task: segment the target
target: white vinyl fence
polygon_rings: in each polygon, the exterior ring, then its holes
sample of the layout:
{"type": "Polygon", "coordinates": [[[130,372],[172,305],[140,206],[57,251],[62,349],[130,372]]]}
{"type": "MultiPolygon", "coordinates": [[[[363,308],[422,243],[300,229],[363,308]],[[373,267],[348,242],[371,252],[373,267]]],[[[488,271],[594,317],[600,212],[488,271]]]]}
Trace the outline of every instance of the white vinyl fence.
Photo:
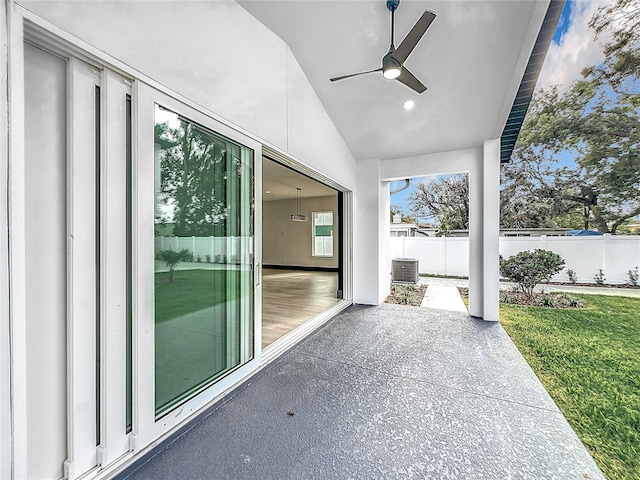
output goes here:
{"type": "MultiPolygon", "coordinates": [[[[629,280],[628,271],[640,265],[640,236],[622,236],[604,235],[589,237],[560,237],[552,236],[530,237],[499,237],[499,253],[506,258],[521,251],[539,249],[550,250],[560,255],[565,261],[565,268],[551,280],[568,282],[567,269],[575,270],[578,283],[595,283],[594,276],[601,268],[604,274],[606,284],[623,284],[629,280]]],[[[419,259],[419,273],[455,276],[468,276],[469,252],[469,239],[461,237],[391,237],[390,242],[391,259],[402,257],[419,259]]]]}
{"type": "Polygon", "coordinates": [[[251,265],[253,250],[253,237],[155,237],[155,254],[162,250],[170,250],[178,251],[184,249],[190,250],[196,262],[215,263],[226,264],[226,263],[247,265],[251,265]]]}

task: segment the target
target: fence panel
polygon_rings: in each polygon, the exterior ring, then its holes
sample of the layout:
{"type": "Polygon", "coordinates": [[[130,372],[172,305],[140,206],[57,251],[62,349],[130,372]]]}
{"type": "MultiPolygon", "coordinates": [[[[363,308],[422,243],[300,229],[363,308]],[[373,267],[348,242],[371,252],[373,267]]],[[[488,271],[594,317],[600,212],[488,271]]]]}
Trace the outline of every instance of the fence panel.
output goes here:
{"type": "Polygon", "coordinates": [[[250,265],[253,257],[253,237],[155,237],[155,252],[168,249],[177,250],[186,249],[193,254],[194,261],[206,263],[229,264],[237,264],[250,265]]]}
{"type": "MultiPolygon", "coordinates": [[[[594,276],[601,268],[608,284],[623,284],[629,280],[628,271],[640,265],[640,236],[619,236],[605,235],[592,237],[500,237],[499,246],[500,254],[506,258],[522,251],[538,249],[550,250],[561,255],[565,262],[565,268],[552,279],[556,281],[568,281],[567,269],[575,270],[579,283],[595,283],[594,276]]],[[[391,258],[406,257],[419,259],[419,273],[457,276],[468,276],[469,252],[467,237],[392,237],[390,243],[391,258]]]]}

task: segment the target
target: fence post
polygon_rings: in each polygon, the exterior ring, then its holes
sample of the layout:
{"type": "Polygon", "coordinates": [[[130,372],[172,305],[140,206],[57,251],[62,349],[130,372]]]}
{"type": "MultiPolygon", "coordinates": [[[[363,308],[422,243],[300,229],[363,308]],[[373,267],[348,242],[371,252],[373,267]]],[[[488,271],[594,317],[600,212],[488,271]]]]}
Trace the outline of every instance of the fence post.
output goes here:
{"type": "Polygon", "coordinates": [[[438,272],[442,275],[445,275],[446,269],[446,239],[447,237],[443,235],[441,238],[440,255],[440,272],[438,272]]]}
{"type": "Polygon", "coordinates": [[[604,239],[603,250],[602,269],[605,274],[606,274],[606,270],[608,251],[610,247],[610,234],[605,234],[603,235],[604,239]]]}

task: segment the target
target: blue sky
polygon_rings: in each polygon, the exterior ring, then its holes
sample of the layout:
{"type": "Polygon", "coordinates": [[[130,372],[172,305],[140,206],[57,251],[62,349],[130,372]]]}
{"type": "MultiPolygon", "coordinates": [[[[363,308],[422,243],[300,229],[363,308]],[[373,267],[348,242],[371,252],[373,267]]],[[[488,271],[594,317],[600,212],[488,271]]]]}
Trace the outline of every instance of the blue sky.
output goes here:
{"type": "MultiPolygon", "coordinates": [[[[593,39],[593,33],[588,27],[588,21],[599,6],[608,4],[608,0],[567,0],[557,27],[538,81],[537,87],[545,87],[553,84],[558,85],[561,90],[567,87],[575,80],[582,78],[580,72],[586,66],[600,63],[603,58],[600,44],[607,39],[602,37],[598,43],[593,39]]],[[[400,205],[405,212],[409,212],[408,203],[408,197],[415,189],[414,184],[422,179],[414,178],[410,188],[391,196],[390,201],[391,205],[400,205]]],[[[405,181],[391,182],[390,190],[401,188],[405,181]]],[[[561,159],[561,163],[572,163],[572,159],[568,155],[561,159]]]]}
{"type": "Polygon", "coordinates": [[[562,35],[566,33],[570,23],[570,15],[572,3],[571,1],[567,1],[563,10],[555,32],[553,38],[553,42],[557,45],[559,44],[561,39],[562,35]]]}

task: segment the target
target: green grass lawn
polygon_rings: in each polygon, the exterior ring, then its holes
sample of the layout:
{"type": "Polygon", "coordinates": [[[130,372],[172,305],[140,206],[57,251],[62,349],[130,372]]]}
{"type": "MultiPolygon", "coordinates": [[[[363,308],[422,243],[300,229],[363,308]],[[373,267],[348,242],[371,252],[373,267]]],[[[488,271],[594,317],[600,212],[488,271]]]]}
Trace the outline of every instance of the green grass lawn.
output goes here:
{"type": "Polygon", "coordinates": [[[215,270],[198,269],[194,270],[182,270],[174,272],[174,282],[168,283],[169,272],[155,273],[155,322],[159,323],[191,313],[205,309],[223,302],[236,299],[240,296],[239,287],[242,279],[251,273],[232,270],[215,270]],[[230,288],[232,284],[236,288],[230,288]]]}
{"type": "Polygon", "coordinates": [[[582,300],[586,308],[578,309],[553,309],[501,304],[500,316],[502,324],[607,477],[622,480],[640,479],[640,299],[597,295],[574,295],[582,300]]]}

